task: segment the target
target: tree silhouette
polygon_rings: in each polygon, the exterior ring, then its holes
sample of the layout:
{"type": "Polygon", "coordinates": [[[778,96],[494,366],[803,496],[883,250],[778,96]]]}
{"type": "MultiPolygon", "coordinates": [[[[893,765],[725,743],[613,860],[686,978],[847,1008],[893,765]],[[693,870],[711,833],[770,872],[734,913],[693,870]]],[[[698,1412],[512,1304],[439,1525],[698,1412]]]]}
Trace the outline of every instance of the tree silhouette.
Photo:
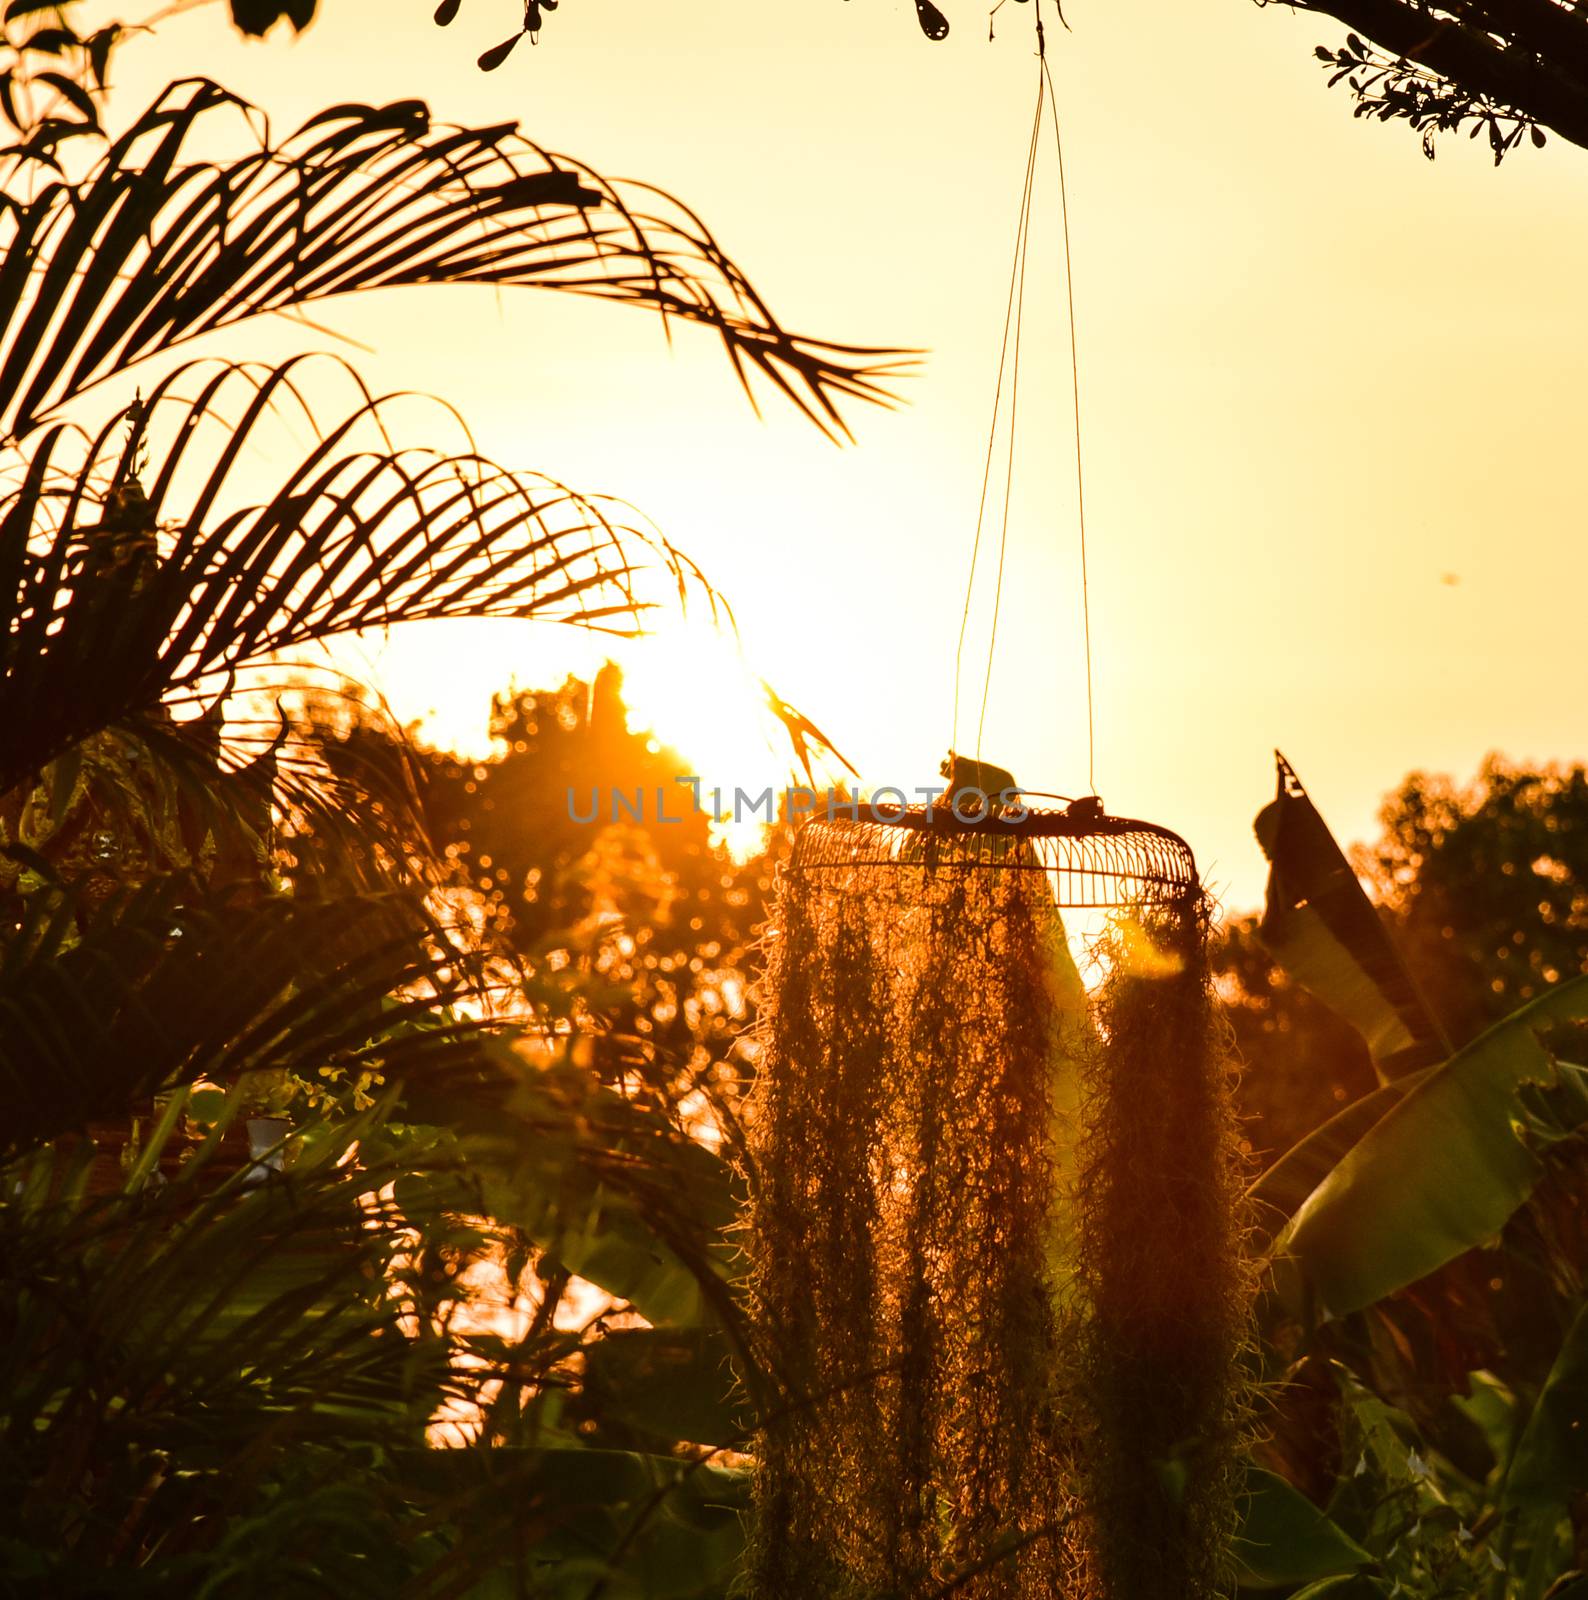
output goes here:
{"type": "Polygon", "coordinates": [[[1545,128],[1578,145],[1588,146],[1588,19],[1580,8],[1557,4],[1555,0],[1285,0],[1296,9],[1332,16],[1352,30],[1343,46],[1315,51],[1331,72],[1330,83],[1345,83],[1357,99],[1357,114],[1385,120],[1403,119],[1421,133],[1424,152],[1433,159],[1436,133],[1464,129],[1472,136],[1486,135],[1496,163],[1526,137],[1542,146],[1545,128]]]}
{"type": "MultiPolygon", "coordinates": [[[[321,734],[328,767],[367,788],[370,774],[385,774],[378,788],[391,797],[412,786],[414,815],[476,912],[485,942],[511,951],[522,964],[531,996],[553,982],[561,1005],[570,994],[590,1065],[605,1083],[620,1083],[669,1114],[690,1097],[732,1097],[745,1067],[737,1048],[750,1016],[755,937],[765,914],[777,844],[741,862],[711,837],[709,818],[694,807],[685,760],[627,720],[620,670],[609,662],[589,684],[571,675],[555,690],[518,690],[495,699],[491,728],[497,751],[475,761],[440,751],[407,752],[383,721],[362,717],[321,734]]],[[[394,836],[401,822],[375,817],[380,834],[394,836]]],[[[315,848],[312,836],[300,842],[304,865],[315,848]]]]}
{"type": "MultiPolygon", "coordinates": [[[[1465,130],[1473,137],[1485,135],[1497,163],[1526,138],[1541,146],[1547,129],[1578,145],[1588,146],[1588,15],[1582,7],[1551,0],[1271,0],[1295,10],[1331,17],[1352,30],[1343,46],[1317,48],[1316,55],[1330,70],[1330,84],[1345,83],[1357,100],[1356,114],[1384,120],[1404,119],[1421,134],[1424,152],[1433,159],[1437,133],[1465,130]]],[[[313,18],[318,0],[228,0],[233,18],[242,31],[259,36],[282,20],[300,30],[313,18]]],[[[521,25],[478,57],[480,69],[492,72],[506,61],[523,38],[535,39],[559,0],[525,0],[521,25]]],[[[952,19],[931,0],[914,0],[920,31],[933,42],[948,38],[952,19]]],[[[445,27],[459,16],[462,0],[440,0],[433,19],[445,27]]],[[[997,8],[979,0],[970,13],[979,22],[997,8]]]]}
{"type": "MultiPolygon", "coordinates": [[[[1546,128],[1579,145],[1588,145],[1588,16],[1581,8],[1551,0],[1276,0],[1297,10],[1333,17],[1353,30],[1343,46],[1316,50],[1331,71],[1331,83],[1345,82],[1357,98],[1357,115],[1406,120],[1422,135],[1424,152],[1433,158],[1436,133],[1464,129],[1474,136],[1486,134],[1496,162],[1527,137],[1542,145],[1546,128]]],[[[557,0],[527,0],[521,27],[480,55],[479,66],[488,72],[503,65],[523,37],[535,38],[557,0]]],[[[232,0],[240,25],[259,31],[242,18],[275,20],[314,5],[308,0],[232,0]]],[[[914,0],[920,31],[933,42],[948,38],[952,19],[931,0],[914,0]]],[[[978,0],[962,7],[979,25],[1002,6],[978,0]]],[[[457,18],[462,0],[441,0],[434,19],[443,26],[457,18]]],[[[1064,15],[1055,0],[1051,15],[1064,15]]]]}
{"type": "MultiPolygon", "coordinates": [[[[1353,852],[1353,862],[1433,1011],[1459,1044],[1555,984],[1588,971],[1588,774],[1583,767],[1516,767],[1492,755],[1469,785],[1425,773],[1411,773],[1382,806],[1380,839],[1353,852]]],[[[1240,1093],[1254,1149],[1280,1152],[1375,1084],[1373,1064],[1359,1033],[1287,977],[1261,943],[1256,916],[1228,923],[1215,948],[1215,965],[1240,1052],[1248,1065],[1240,1093]]]]}
{"type": "Polygon", "coordinates": [[[46,1594],[462,1594],[486,1576],[520,1593],[560,1568],[575,1593],[667,1568],[667,1594],[722,1593],[738,1546],[742,1476],[674,1454],[716,1425],[672,1420],[635,1455],[595,1451],[555,1421],[565,1392],[603,1361],[610,1380],[646,1354],[635,1342],[591,1360],[615,1309],[714,1339],[707,1400],[721,1393],[733,1308],[715,1241],[735,1211],[729,1167],[639,1097],[613,1091],[588,1069],[571,989],[532,997],[554,1028],[509,1022],[480,931],[457,914],[400,760],[335,770],[281,682],[284,655],[337,636],[433,617],[515,616],[634,633],[657,605],[710,594],[687,559],[613,503],[480,458],[458,416],[437,404],[413,448],[408,398],[376,396],[330,358],[179,362],[182,342],[257,315],[368,287],[511,283],[642,305],[719,337],[741,382],[756,370],[830,429],[871,358],[785,334],[693,214],[654,192],[611,185],[536,148],[509,127],[442,128],[419,102],[336,106],[275,141],[253,109],[208,79],[170,85],[112,141],[98,121],[116,30],[74,34],[72,9],[17,0],[0,41],[0,113],[16,135],[0,162],[0,1081],[8,1109],[0,1144],[0,1591],[46,1594]],[[488,1258],[508,1324],[481,1328],[468,1271],[488,1258]],[[478,1427],[479,1450],[426,1448],[441,1413],[478,1427]],[[95,387],[142,364],[141,392],[93,408],[95,387]],[[604,1294],[599,1312],[562,1306],[574,1273],[604,1294]],[[208,136],[223,123],[243,139],[220,161],[208,136]],[[293,1095],[256,1118],[262,1081],[293,1095]],[[250,1120],[287,1126],[255,1147],[250,1120]],[[670,1538],[679,1510],[700,1537],[670,1538]]]}

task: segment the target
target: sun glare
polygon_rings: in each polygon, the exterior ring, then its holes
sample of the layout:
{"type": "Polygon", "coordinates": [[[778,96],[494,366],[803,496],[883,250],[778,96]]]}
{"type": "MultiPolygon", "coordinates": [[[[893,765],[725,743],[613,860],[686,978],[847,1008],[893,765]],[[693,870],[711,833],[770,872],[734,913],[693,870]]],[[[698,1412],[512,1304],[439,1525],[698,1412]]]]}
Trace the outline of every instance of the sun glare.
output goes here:
{"type": "Polygon", "coordinates": [[[699,785],[700,805],[719,819],[714,834],[742,860],[760,846],[768,809],[756,797],[805,779],[795,775],[792,746],[767,700],[766,689],[733,633],[700,619],[680,617],[657,621],[653,632],[632,641],[573,635],[567,630],[525,630],[495,622],[438,623],[389,639],[373,638],[342,649],[336,663],[362,682],[379,684],[399,722],[415,724],[424,742],[484,760],[494,752],[488,724],[491,695],[515,685],[555,686],[570,671],[590,681],[608,657],[621,666],[629,726],[675,751],[699,785]]]}
{"type": "Polygon", "coordinates": [[[751,669],[734,635],[703,623],[680,619],[633,643],[623,652],[624,690],[631,728],[649,731],[660,744],[674,748],[700,783],[700,804],[718,815],[717,835],[742,859],[760,844],[765,813],[750,815],[750,800],[769,787],[776,790],[790,782],[790,755],[757,674],[751,669]],[[735,791],[743,791],[747,798],[735,809],[735,791]]]}

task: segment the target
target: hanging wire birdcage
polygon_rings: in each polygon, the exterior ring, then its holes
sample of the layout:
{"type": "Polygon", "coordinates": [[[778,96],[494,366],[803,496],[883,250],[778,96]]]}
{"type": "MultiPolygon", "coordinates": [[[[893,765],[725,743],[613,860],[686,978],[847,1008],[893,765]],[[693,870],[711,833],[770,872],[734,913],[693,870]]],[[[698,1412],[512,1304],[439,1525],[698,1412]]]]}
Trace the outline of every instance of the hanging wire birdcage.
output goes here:
{"type": "Polygon", "coordinates": [[[1058,810],[1020,804],[1003,810],[989,804],[953,806],[947,796],[932,805],[889,807],[872,803],[841,804],[806,822],[798,832],[785,872],[821,875],[827,889],[879,892],[886,886],[877,869],[909,870],[913,878],[896,886],[912,898],[935,888],[944,893],[957,875],[977,870],[1041,872],[1047,876],[1053,903],[1061,909],[1088,910],[1171,906],[1200,892],[1194,854],[1180,835],[1153,823],[1108,815],[1090,798],[1058,810]]]}
{"type": "Polygon", "coordinates": [[[760,1440],[753,1592],[772,1600],[953,1591],[975,1600],[1199,1600],[1219,1592],[1233,1500],[1232,1460],[1247,1290],[1239,1249],[1227,1072],[1214,1025],[1206,961],[1207,906],[1189,845],[1167,828],[1105,814],[1095,796],[1052,810],[957,791],[927,808],[844,802],[802,825],[782,874],[763,995],[758,1076],[748,1115],[754,1196],[752,1295],[763,1355],[785,1398],[760,1440]],[[1177,1500],[1164,1493],[1158,1465],[1179,1455],[1188,1476],[1177,1500]],[[1095,913],[1083,949],[1067,912],[1095,913]]]}

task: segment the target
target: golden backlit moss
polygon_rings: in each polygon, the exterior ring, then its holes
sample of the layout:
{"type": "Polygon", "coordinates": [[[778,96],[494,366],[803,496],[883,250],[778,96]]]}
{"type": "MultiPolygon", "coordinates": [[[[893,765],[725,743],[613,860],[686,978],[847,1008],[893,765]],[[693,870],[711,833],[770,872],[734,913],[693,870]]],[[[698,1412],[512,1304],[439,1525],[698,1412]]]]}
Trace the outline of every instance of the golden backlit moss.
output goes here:
{"type": "Polygon", "coordinates": [[[1179,906],[1118,923],[1103,953],[1110,974],[1092,996],[1098,1045],[1080,1056],[1082,1106],[1075,1191],[1080,1315],[1074,1365],[1065,1373],[1066,1408],[1080,1434],[1077,1492],[1089,1510],[1085,1544],[1094,1592],[1118,1600],[1186,1600],[1227,1592],[1229,1544],[1234,1531],[1238,1444],[1246,1413],[1243,1363],[1251,1299],[1251,1269],[1243,1256],[1237,1127],[1230,1098],[1230,1068],[1211,995],[1206,962],[1206,904],[1195,897],[1179,906]]]}
{"type": "Polygon", "coordinates": [[[1248,1275],[1240,1259],[1230,1112],[1202,956],[1205,911],[1194,901],[1115,938],[1116,970],[1085,1005],[1042,872],[935,870],[908,864],[788,876],[768,949],[758,1082],[750,1108],[752,1305],[760,1353],[781,1394],[759,1440],[750,1591],[759,1600],[875,1600],[930,1595],[946,1584],[971,1600],[1049,1600],[1055,1596],[1190,1600],[1218,1593],[1231,1522],[1248,1275]]]}

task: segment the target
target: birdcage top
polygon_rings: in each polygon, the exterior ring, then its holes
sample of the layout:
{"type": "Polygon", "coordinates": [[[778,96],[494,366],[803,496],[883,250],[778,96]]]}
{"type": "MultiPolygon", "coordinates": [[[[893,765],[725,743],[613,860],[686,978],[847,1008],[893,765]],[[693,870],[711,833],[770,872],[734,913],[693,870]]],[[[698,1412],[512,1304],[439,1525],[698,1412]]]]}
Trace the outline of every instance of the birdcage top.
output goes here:
{"type": "Polygon", "coordinates": [[[948,881],[965,872],[1000,871],[1045,872],[1058,906],[1079,909],[1172,904],[1198,892],[1198,877],[1192,849],[1178,835],[1153,823],[1107,815],[1094,800],[1055,810],[1023,805],[1001,813],[990,809],[972,817],[956,816],[948,805],[896,807],[846,802],[806,821],[797,834],[787,871],[819,876],[824,888],[876,892],[879,869],[898,869],[912,878],[912,897],[934,881],[948,881]]]}

